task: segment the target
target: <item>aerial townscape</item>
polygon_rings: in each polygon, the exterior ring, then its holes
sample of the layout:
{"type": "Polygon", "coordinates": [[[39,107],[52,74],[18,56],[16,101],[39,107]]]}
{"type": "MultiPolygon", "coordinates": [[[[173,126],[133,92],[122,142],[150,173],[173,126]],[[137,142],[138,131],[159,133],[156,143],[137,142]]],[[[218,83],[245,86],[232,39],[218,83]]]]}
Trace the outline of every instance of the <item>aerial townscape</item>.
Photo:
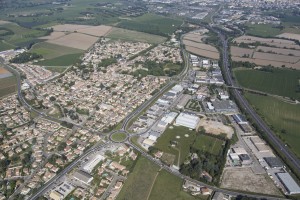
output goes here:
{"type": "Polygon", "coordinates": [[[48,0],[0,0],[0,200],[252,200],[300,200],[300,0],[48,0]]]}

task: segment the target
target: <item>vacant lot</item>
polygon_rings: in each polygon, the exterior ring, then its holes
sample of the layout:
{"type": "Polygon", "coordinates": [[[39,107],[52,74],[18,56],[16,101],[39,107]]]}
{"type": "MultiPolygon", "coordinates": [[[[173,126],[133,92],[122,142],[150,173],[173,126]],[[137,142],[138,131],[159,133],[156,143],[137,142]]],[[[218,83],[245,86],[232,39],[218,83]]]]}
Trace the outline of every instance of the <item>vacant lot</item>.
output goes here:
{"type": "Polygon", "coordinates": [[[221,183],[221,187],[224,188],[250,192],[257,193],[282,196],[272,180],[265,174],[266,175],[257,175],[252,172],[251,168],[237,168],[233,169],[225,169],[223,173],[223,177],[221,183]]]}
{"type": "Polygon", "coordinates": [[[293,70],[287,69],[273,69],[273,72],[266,72],[258,70],[249,69],[243,68],[239,68],[234,70],[234,74],[239,84],[244,87],[269,93],[286,97],[294,98],[300,100],[300,94],[298,90],[300,83],[299,84],[300,71],[293,70]]]}
{"type": "Polygon", "coordinates": [[[218,53],[218,51],[214,46],[205,44],[204,43],[200,43],[184,39],[183,42],[186,46],[196,47],[196,48],[205,50],[218,53]]]}
{"type": "Polygon", "coordinates": [[[199,134],[196,139],[194,145],[193,143],[193,148],[206,152],[208,152],[215,155],[219,155],[220,151],[222,150],[222,146],[224,142],[223,141],[213,137],[207,135],[199,134]]]}
{"type": "Polygon", "coordinates": [[[194,141],[196,137],[196,133],[195,131],[191,131],[187,128],[180,126],[174,126],[172,130],[172,128],[168,128],[162,135],[162,136],[158,138],[157,142],[155,145],[156,148],[161,150],[161,151],[175,155],[176,155],[176,158],[175,163],[178,163],[178,159],[179,160],[179,164],[183,163],[190,151],[190,147],[194,141]],[[174,147],[171,146],[171,142],[176,142],[179,144],[174,147]],[[176,136],[178,136],[181,138],[176,138],[176,136]],[[188,137],[184,136],[187,134],[188,137]]]}
{"type": "Polygon", "coordinates": [[[156,175],[159,169],[159,167],[150,161],[143,157],[139,157],[137,162],[132,173],[130,174],[117,198],[117,200],[124,200],[128,199],[133,200],[146,200],[151,189],[151,187],[155,180],[156,175]]]}
{"type": "Polygon", "coordinates": [[[254,59],[258,59],[272,61],[277,61],[287,63],[296,63],[298,62],[300,58],[299,57],[291,56],[281,55],[279,54],[269,53],[255,52],[253,56],[254,59]]]}
{"type": "Polygon", "coordinates": [[[219,53],[215,52],[213,52],[197,48],[189,46],[186,46],[186,50],[191,53],[196,55],[209,58],[214,59],[219,59],[220,57],[219,53]]]}
{"type": "Polygon", "coordinates": [[[231,53],[233,56],[242,57],[250,57],[251,59],[253,52],[254,54],[254,49],[242,48],[241,47],[231,46],[231,53]]]}
{"type": "Polygon", "coordinates": [[[152,189],[151,193],[149,197],[149,200],[155,200],[162,199],[162,196],[164,200],[205,200],[209,198],[206,196],[194,197],[187,193],[183,191],[182,192],[182,188],[183,180],[178,177],[175,176],[164,170],[162,170],[157,177],[154,185],[152,189]]]}
{"type": "Polygon", "coordinates": [[[41,43],[39,43],[33,46],[31,50],[29,51],[34,52],[40,54],[46,59],[52,59],[61,56],[70,54],[74,54],[83,53],[83,50],[63,46],[49,43],[45,42],[41,43]]]}
{"type": "Polygon", "coordinates": [[[202,119],[201,121],[200,119],[200,126],[202,126],[205,130],[208,133],[216,135],[225,134],[227,138],[231,138],[234,132],[232,128],[232,127],[224,125],[222,122],[215,121],[209,120],[205,119],[207,120],[202,119]]]}
{"type": "Polygon", "coordinates": [[[292,39],[300,41],[300,34],[288,33],[285,33],[278,35],[275,37],[283,38],[292,39]]]}
{"type": "Polygon", "coordinates": [[[189,33],[185,35],[184,38],[184,39],[197,42],[202,42],[202,39],[208,36],[202,35],[199,33],[189,33]]]}
{"type": "Polygon", "coordinates": [[[109,33],[107,36],[107,37],[112,39],[115,40],[122,40],[129,41],[144,42],[154,44],[158,44],[163,42],[167,39],[164,37],[160,36],[146,33],[129,30],[118,28],[113,28],[109,33]]]}
{"type": "Polygon", "coordinates": [[[267,96],[256,95],[254,94],[246,93],[245,96],[267,123],[271,126],[274,131],[291,149],[296,155],[300,156],[300,131],[299,133],[300,127],[300,104],[295,105],[283,102],[275,98],[267,96]]]}
{"type": "Polygon", "coordinates": [[[87,35],[79,33],[72,33],[53,40],[49,40],[48,43],[50,43],[68,47],[75,48],[79,49],[86,50],[94,44],[99,38],[97,37],[87,35]]]}

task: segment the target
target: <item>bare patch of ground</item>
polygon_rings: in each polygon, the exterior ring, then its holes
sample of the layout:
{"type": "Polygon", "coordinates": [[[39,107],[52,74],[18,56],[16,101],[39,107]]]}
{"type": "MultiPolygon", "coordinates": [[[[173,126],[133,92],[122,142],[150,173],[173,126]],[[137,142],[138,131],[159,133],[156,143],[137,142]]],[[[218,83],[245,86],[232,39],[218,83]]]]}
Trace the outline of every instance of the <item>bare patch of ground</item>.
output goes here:
{"type": "Polygon", "coordinates": [[[201,120],[200,121],[200,126],[202,126],[205,130],[208,133],[216,135],[225,134],[226,134],[227,138],[231,139],[234,132],[233,128],[229,126],[224,125],[222,122],[209,120],[207,119],[203,119],[201,120]]]}
{"type": "Polygon", "coordinates": [[[275,36],[281,38],[294,39],[300,41],[300,34],[288,33],[282,33],[282,34],[275,36]]]}
{"type": "Polygon", "coordinates": [[[105,36],[111,31],[112,27],[110,26],[101,25],[99,26],[92,26],[87,28],[81,29],[80,28],[77,32],[86,34],[99,37],[104,36],[105,36]]]}
{"type": "Polygon", "coordinates": [[[72,33],[53,40],[46,41],[49,43],[65,46],[79,49],[86,50],[94,44],[98,39],[98,37],[95,37],[79,33],[72,33]]]}
{"type": "Polygon", "coordinates": [[[221,187],[224,188],[232,189],[241,191],[245,191],[249,192],[266,194],[271,195],[278,195],[282,196],[280,192],[276,186],[275,186],[273,181],[266,175],[268,174],[261,175],[257,175],[252,172],[251,168],[246,167],[248,168],[238,168],[224,169],[223,176],[221,182],[221,187]]]}
{"type": "Polygon", "coordinates": [[[66,35],[66,33],[62,32],[52,32],[51,34],[47,36],[41,37],[39,38],[42,39],[51,40],[59,38],[66,35]]]}
{"type": "Polygon", "coordinates": [[[209,58],[215,59],[219,59],[220,56],[219,53],[215,52],[213,52],[205,50],[190,46],[186,46],[186,49],[187,51],[192,53],[193,54],[209,58]]]}
{"type": "Polygon", "coordinates": [[[233,56],[242,57],[252,57],[253,52],[254,54],[254,49],[243,48],[234,46],[232,46],[231,49],[231,53],[233,56]]]}

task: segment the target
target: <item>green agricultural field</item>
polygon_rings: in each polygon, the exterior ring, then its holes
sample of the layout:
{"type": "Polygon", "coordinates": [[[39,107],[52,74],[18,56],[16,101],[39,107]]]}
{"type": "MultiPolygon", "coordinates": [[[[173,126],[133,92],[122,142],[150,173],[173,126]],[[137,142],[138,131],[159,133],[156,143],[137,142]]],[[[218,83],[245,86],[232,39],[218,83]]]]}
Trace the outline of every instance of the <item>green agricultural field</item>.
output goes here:
{"type": "Polygon", "coordinates": [[[164,152],[172,154],[176,156],[175,163],[174,162],[175,165],[180,164],[178,165],[182,164],[188,155],[190,151],[190,147],[193,143],[196,137],[196,132],[192,131],[187,128],[180,126],[174,126],[173,129],[169,128],[167,128],[165,132],[158,138],[157,142],[154,147],[164,152]],[[176,147],[171,147],[171,142],[178,142],[178,146],[177,144],[176,147]],[[185,137],[185,133],[189,135],[189,137],[185,137]],[[175,137],[177,136],[181,137],[178,139],[175,137]]]}
{"type": "Polygon", "coordinates": [[[27,46],[31,43],[37,42],[41,41],[36,38],[44,36],[47,34],[47,31],[43,30],[38,30],[25,28],[18,25],[14,23],[9,23],[7,24],[1,25],[0,27],[2,27],[13,32],[13,34],[11,35],[6,36],[2,37],[6,42],[6,43],[11,45],[14,46],[21,46],[19,47],[27,46]]]}
{"type": "Polygon", "coordinates": [[[198,135],[196,139],[194,145],[193,143],[193,148],[206,152],[208,152],[214,155],[219,155],[221,150],[223,149],[222,146],[224,142],[223,141],[213,137],[206,135],[200,134],[202,135],[198,135]]]}
{"type": "Polygon", "coordinates": [[[274,68],[272,72],[266,72],[258,70],[249,69],[243,68],[239,68],[234,70],[234,74],[239,84],[243,87],[261,91],[277,95],[294,98],[300,100],[300,71],[293,70],[287,69],[280,69],[274,68]]]}
{"type": "Polygon", "coordinates": [[[148,33],[160,35],[164,36],[172,34],[182,23],[182,20],[174,19],[166,17],[153,14],[145,14],[139,17],[127,19],[122,20],[118,25],[118,26],[122,28],[134,30],[148,33]]]}
{"type": "Polygon", "coordinates": [[[260,37],[272,37],[277,35],[281,33],[281,30],[279,28],[272,26],[274,25],[266,24],[247,24],[246,27],[246,34],[252,35],[260,37]]]}
{"type": "Polygon", "coordinates": [[[139,42],[145,42],[153,44],[158,44],[163,42],[167,39],[164,37],[160,36],[146,33],[129,30],[124,29],[120,28],[113,28],[109,34],[106,36],[114,40],[121,40],[139,42]]]}
{"type": "Polygon", "coordinates": [[[3,51],[11,49],[14,49],[16,47],[12,45],[7,43],[4,41],[0,41],[0,52],[3,51]]]}
{"type": "Polygon", "coordinates": [[[81,59],[79,59],[82,55],[82,53],[78,53],[76,54],[70,54],[61,56],[51,59],[44,60],[36,63],[36,64],[46,66],[69,66],[74,64],[81,59]]]}
{"type": "Polygon", "coordinates": [[[300,157],[300,145],[299,147],[300,141],[300,105],[294,105],[287,103],[281,101],[273,97],[257,95],[249,93],[246,93],[245,96],[254,107],[256,110],[263,118],[272,128],[276,134],[278,134],[281,139],[290,146],[293,151],[300,157]]]}
{"type": "Polygon", "coordinates": [[[162,170],[157,177],[154,185],[152,189],[151,193],[149,197],[149,200],[155,200],[160,199],[163,197],[164,200],[204,200],[208,199],[208,196],[203,196],[195,197],[183,191],[182,192],[182,188],[183,180],[178,177],[175,176],[164,170],[162,170]]]}
{"type": "Polygon", "coordinates": [[[0,78],[0,97],[4,97],[5,96],[13,93],[16,92],[17,88],[16,83],[16,78],[13,76],[5,78],[0,78]]]}
{"type": "Polygon", "coordinates": [[[147,197],[150,192],[151,187],[153,183],[154,182],[159,169],[159,167],[150,161],[143,157],[139,157],[137,162],[134,168],[132,173],[130,174],[117,198],[117,200],[128,200],[126,199],[135,200],[142,200],[147,199],[147,197]]]}
{"type": "Polygon", "coordinates": [[[51,59],[66,55],[75,54],[79,54],[84,52],[84,51],[79,49],[62,46],[45,42],[44,42],[34,45],[30,51],[31,52],[39,54],[43,56],[43,58],[47,59],[51,59]]]}

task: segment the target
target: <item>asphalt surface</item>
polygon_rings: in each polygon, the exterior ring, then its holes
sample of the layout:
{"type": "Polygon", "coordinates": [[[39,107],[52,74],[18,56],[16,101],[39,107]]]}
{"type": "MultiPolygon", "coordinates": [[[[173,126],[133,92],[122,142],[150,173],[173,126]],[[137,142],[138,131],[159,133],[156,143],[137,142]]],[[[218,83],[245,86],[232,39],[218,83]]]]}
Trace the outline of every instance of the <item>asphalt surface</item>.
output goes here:
{"type": "MultiPolygon", "coordinates": [[[[238,89],[232,88],[232,92],[236,100],[251,117],[254,121],[257,126],[262,130],[267,138],[273,145],[273,147],[277,148],[291,163],[293,165],[292,167],[298,171],[300,171],[300,161],[297,157],[275,134],[262,119],[254,110],[250,105],[243,95],[242,95],[238,89]]],[[[228,53],[228,42],[225,38],[225,36],[220,33],[216,31],[218,34],[220,39],[221,39],[223,47],[223,68],[224,68],[223,72],[223,76],[225,76],[225,80],[227,85],[235,87],[239,87],[238,86],[232,78],[231,69],[230,69],[228,53]]]]}

